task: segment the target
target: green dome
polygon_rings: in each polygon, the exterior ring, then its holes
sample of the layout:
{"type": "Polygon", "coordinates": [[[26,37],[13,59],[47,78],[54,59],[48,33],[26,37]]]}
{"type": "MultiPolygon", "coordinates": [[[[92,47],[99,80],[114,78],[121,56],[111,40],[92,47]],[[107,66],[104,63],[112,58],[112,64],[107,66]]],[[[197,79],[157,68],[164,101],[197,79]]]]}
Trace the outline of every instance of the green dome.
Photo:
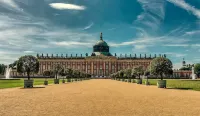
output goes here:
{"type": "Polygon", "coordinates": [[[94,45],[97,46],[108,46],[108,45],[105,41],[101,40],[100,40],[94,45]]]}

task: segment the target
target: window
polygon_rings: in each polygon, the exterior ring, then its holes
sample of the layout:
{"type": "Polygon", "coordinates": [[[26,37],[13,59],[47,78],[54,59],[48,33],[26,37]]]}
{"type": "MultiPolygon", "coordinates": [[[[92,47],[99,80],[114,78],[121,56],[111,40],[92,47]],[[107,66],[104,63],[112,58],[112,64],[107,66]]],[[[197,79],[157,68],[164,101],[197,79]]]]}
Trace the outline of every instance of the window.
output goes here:
{"type": "Polygon", "coordinates": [[[108,69],[109,68],[107,64],[106,65],[106,69],[108,69]]]}
{"type": "Polygon", "coordinates": [[[102,64],[100,64],[100,68],[102,69],[102,64]]]}
{"type": "Polygon", "coordinates": [[[45,70],[46,69],[44,64],[43,66],[43,70],[45,70]]]}
{"type": "Polygon", "coordinates": [[[116,68],[114,67],[116,66],[112,65],[112,69],[116,68]]]}

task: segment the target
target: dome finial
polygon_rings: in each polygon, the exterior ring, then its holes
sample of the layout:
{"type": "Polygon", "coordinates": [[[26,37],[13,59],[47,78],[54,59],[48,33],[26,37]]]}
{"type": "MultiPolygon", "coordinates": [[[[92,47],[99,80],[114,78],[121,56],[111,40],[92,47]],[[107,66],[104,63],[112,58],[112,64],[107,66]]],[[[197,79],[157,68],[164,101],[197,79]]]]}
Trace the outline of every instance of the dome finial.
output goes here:
{"type": "Polygon", "coordinates": [[[183,60],[182,65],[185,66],[186,66],[186,62],[184,57],[183,60]]]}
{"type": "Polygon", "coordinates": [[[100,40],[103,40],[102,31],[100,35],[100,40]]]}

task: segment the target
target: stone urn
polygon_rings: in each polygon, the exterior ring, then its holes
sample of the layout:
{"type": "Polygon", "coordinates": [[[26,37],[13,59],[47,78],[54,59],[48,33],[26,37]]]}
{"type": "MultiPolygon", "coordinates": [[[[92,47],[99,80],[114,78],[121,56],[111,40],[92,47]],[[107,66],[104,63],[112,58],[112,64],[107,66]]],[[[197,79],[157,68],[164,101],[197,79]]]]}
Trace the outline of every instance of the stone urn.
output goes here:
{"type": "Polygon", "coordinates": [[[46,79],[44,82],[44,85],[48,85],[48,81],[46,79]]]}
{"type": "Polygon", "coordinates": [[[65,83],[65,80],[63,78],[62,83],[65,83]]]}
{"type": "Polygon", "coordinates": [[[166,80],[158,80],[157,83],[158,88],[166,88],[166,80]]]}
{"type": "Polygon", "coordinates": [[[35,81],[31,80],[24,80],[24,88],[33,88],[33,82],[35,81]]]}
{"type": "Polygon", "coordinates": [[[138,84],[142,84],[142,79],[136,79],[136,83],[138,84]]]}
{"type": "Polygon", "coordinates": [[[54,84],[59,84],[59,79],[54,79],[54,84]]]}

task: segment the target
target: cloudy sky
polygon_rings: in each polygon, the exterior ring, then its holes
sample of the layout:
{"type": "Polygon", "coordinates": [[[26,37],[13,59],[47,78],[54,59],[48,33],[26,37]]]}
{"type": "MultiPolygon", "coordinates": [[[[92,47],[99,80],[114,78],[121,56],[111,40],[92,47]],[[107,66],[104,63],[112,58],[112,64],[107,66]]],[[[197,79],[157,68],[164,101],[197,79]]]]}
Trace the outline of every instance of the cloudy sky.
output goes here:
{"type": "Polygon", "coordinates": [[[167,57],[171,59],[174,64],[174,67],[177,68],[181,66],[182,59],[185,58],[188,63],[195,63],[200,62],[200,0],[0,0],[0,63],[8,64],[19,58],[19,56],[27,54],[37,55],[37,53],[62,54],[83,54],[92,52],[92,47],[99,38],[100,32],[103,32],[103,39],[110,45],[112,54],[117,53],[118,55],[126,53],[129,54],[151,54],[167,54],[167,57]]]}

